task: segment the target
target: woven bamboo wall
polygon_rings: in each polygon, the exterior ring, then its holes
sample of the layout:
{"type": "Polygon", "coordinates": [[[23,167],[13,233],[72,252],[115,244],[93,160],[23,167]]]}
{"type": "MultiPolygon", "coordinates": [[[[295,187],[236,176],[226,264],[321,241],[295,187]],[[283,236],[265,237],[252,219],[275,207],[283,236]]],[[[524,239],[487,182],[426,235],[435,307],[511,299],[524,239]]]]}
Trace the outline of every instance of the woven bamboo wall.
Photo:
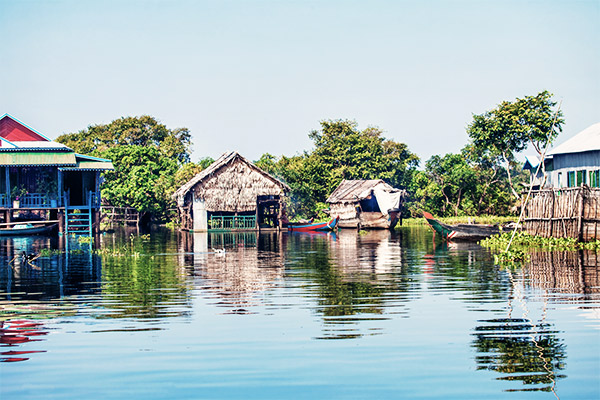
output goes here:
{"type": "Polygon", "coordinates": [[[570,237],[584,241],[588,241],[596,239],[600,230],[600,189],[585,187],[557,189],[546,189],[533,192],[525,211],[524,226],[526,231],[531,234],[547,237],[570,237]]]}

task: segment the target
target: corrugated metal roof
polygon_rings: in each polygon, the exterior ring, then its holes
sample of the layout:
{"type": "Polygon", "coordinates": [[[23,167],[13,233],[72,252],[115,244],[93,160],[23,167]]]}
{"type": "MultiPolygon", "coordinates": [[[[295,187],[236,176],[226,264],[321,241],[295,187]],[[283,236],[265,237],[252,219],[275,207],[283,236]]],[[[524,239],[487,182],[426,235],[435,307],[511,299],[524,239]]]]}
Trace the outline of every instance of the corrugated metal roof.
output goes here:
{"type": "Polygon", "coordinates": [[[57,142],[51,141],[10,141],[5,140],[5,142],[9,142],[11,144],[15,147],[7,147],[6,150],[12,150],[21,149],[28,150],[39,149],[48,150],[69,151],[73,150],[63,144],[57,142]]]}
{"type": "Polygon", "coordinates": [[[548,154],[548,156],[559,154],[575,153],[589,151],[600,150],[600,123],[597,123],[587,128],[568,140],[552,149],[548,154]]]}
{"type": "Polygon", "coordinates": [[[0,166],[76,166],[76,158],[74,152],[38,151],[19,151],[17,152],[0,152],[0,166]]]}
{"type": "Polygon", "coordinates": [[[76,167],[65,167],[60,169],[64,171],[83,170],[92,170],[96,171],[101,170],[114,170],[114,167],[111,161],[103,161],[81,160],[78,159],[76,167]]]}

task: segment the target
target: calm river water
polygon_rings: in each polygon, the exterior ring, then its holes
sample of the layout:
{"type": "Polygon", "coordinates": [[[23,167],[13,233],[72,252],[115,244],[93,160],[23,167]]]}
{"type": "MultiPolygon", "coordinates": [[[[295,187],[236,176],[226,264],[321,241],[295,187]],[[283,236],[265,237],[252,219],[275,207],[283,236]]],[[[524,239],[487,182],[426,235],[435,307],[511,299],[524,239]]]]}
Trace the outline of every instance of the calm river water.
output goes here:
{"type": "Polygon", "coordinates": [[[444,399],[598,399],[600,395],[600,272],[595,253],[537,253],[530,264],[511,270],[494,266],[491,253],[475,244],[442,244],[424,227],[406,227],[397,232],[379,231],[359,234],[350,230],[332,234],[186,234],[157,229],[148,235],[122,231],[98,237],[96,253],[90,253],[88,246],[71,240],[66,251],[47,254],[28,264],[15,255],[65,247],[64,240],[37,238],[0,238],[0,398],[7,399],[349,399],[439,398],[444,399]]]}

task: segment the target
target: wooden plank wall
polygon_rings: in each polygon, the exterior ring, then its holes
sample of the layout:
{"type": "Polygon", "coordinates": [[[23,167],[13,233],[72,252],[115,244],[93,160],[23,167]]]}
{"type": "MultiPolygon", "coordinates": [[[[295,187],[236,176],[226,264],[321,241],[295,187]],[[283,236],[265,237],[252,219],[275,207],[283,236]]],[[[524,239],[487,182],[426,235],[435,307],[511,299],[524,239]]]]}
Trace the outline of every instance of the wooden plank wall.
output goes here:
{"type": "Polygon", "coordinates": [[[545,189],[533,192],[525,210],[524,227],[528,233],[546,237],[570,237],[584,241],[597,240],[600,229],[600,189],[584,186],[575,188],[551,189],[545,189]]]}

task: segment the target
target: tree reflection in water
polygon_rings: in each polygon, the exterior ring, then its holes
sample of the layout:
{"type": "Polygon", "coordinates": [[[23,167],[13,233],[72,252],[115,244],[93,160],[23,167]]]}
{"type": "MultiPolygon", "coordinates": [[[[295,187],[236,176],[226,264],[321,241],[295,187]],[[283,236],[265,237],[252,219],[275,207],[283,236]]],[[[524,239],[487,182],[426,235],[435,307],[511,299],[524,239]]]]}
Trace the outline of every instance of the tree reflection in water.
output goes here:
{"type": "MultiPolygon", "coordinates": [[[[323,335],[316,339],[345,339],[358,338],[365,335],[364,327],[366,323],[388,320],[390,312],[401,313],[396,307],[404,307],[409,300],[409,288],[412,284],[402,266],[402,251],[399,238],[389,231],[371,231],[358,234],[352,230],[340,230],[337,235],[304,234],[300,233],[290,235],[287,254],[289,258],[288,263],[296,266],[294,273],[305,281],[314,282],[314,296],[318,303],[317,312],[322,314],[324,323],[323,335]]],[[[378,335],[381,329],[371,323],[371,328],[367,330],[367,335],[378,335]]]]}
{"type": "Polygon", "coordinates": [[[566,350],[561,340],[556,337],[557,332],[552,330],[552,325],[543,323],[533,324],[527,319],[508,318],[478,321],[483,324],[475,328],[475,340],[473,345],[479,353],[475,358],[479,370],[485,369],[495,371],[506,375],[496,379],[511,381],[520,381],[526,385],[536,385],[536,387],[512,389],[509,391],[554,391],[556,380],[565,376],[557,373],[565,368],[566,350]]]}

